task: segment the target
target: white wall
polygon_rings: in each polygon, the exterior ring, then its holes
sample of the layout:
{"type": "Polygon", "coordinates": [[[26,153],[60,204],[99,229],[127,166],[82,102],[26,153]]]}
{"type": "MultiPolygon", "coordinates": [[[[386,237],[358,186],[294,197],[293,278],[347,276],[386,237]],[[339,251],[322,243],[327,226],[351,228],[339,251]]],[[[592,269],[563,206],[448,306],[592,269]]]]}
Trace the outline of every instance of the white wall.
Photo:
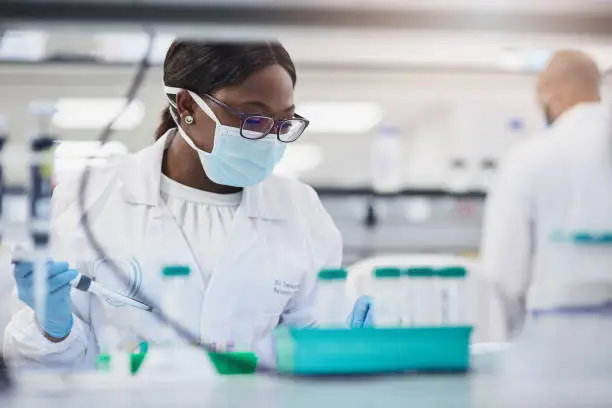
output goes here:
{"type": "MultiPolygon", "coordinates": [[[[455,72],[422,72],[418,71],[313,69],[300,67],[296,97],[298,108],[301,102],[316,101],[367,101],[379,103],[385,112],[383,123],[399,127],[404,145],[404,182],[409,187],[440,187],[445,183],[449,158],[465,158],[477,164],[481,158],[496,158],[513,143],[542,128],[543,122],[534,95],[535,76],[531,75],[455,72]],[[508,123],[516,118],[525,125],[521,130],[512,130],[508,123]]],[[[37,126],[28,111],[29,102],[36,99],[54,99],[64,96],[121,96],[126,90],[134,68],[51,65],[30,66],[22,65],[0,65],[0,111],[8,118],[11,142],[6,151],[8,158],[15,159],[37,126]]],[[[365,134],[328,134],[307,132],[299,142],[318,145],[323,155],[322,165],[302,176],[304,180],[316,185],[331,186],[365,186],[369,184],[369,159],[370,143],[376,131],[365,134]]],[[[139,96],[146,106],[145,120],[135,131],[117,132],[114,137],[124,142],[132,152],[149,144],[164,102],[161,87],[161,71],[157,68],[150,71],[139,96]]],[[[66,140],[92,140],[98,132],[88,130],[61,130],[60,137],[66,140]]],[[[14,159],[6,173],[9,183],[23,182],[26,176],[24,164],[15,165],[14,159]]],[[[337,119],[351,121],[350,116],[337,119]]]]}

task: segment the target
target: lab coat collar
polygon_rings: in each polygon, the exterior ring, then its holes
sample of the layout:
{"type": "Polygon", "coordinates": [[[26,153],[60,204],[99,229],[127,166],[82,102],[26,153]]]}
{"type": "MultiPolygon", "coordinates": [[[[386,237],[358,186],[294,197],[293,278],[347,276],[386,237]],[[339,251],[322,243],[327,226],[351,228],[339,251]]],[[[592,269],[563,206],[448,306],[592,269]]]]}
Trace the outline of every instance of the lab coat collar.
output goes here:
{"type": "Polygon", "coordinates": [[[590,102],[588,103],[581,103],[574,106],[562,114],[555,122],[553,126],[553,129],[569,126],[573,126],[576,124],[583,126],[585,120],[598,117],[601,118],[609,117],[608,107],[600,102],[590,102]]]}
{"type": "MultiPolygon", "coordinates": [[[[163,155],[166,149],[172,141],[177,129],[171,129],[162,136],[153,144],[128,157],[120,166],[119,172],[122,194],[126,201],[135,204],[141,204],[158,207],[163,205],[160,193],[161,172],[163,155]]],[[[244,189],[240,209],[246,212],[247,217],[278,220],[287,218],[289,214],[289,208],[283,204],[282,194],[279,190],[280,179],[273,175],[266,180],[254,186],[244,189]]]]}

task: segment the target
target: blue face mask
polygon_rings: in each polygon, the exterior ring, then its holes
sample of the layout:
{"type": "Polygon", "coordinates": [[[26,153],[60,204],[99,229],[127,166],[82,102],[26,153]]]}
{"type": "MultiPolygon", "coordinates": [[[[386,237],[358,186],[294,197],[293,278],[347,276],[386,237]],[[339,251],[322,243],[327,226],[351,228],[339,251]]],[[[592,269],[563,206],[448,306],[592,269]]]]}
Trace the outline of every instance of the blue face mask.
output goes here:
{"type": "MultiPolygon", "coordinates": [[[[207,152],[197,147],[193,141],[182,128],[178,119],[171,108],[170,111],[181,135],[187,144],[197,152],[204,170],[209,179],[217,184],[236,187],[248,187],[259,183],[267,178],[272,172],[276,164],[281,160],[286,148],[285,144],[279,141],[274,133],[261,139],[251,141],[241,136],[239,128],[228,126],[221,124],[214,113],[206,103],[195,93],[188,91],[196,103],[216,124],[214,135],[214,145],[211,153],[207,152]]],[[[175,95],[183,89],[178,88],[164,87],[166,94],[175,95]]],[[[170,101],[171,105],[176,108],[175,102],[170,101]]]]}

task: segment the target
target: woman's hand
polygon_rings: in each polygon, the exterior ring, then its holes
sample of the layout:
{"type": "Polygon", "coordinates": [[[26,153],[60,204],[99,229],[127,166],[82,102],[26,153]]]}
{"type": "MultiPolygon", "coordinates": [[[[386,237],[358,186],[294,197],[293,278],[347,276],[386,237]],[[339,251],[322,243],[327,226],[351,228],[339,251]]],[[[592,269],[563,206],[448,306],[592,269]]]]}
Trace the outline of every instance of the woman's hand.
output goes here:
{"type": "MultiPolygon", "coordinates": [[[[73,321],[72,302],[70,293],[71,289],[71,281],[77,277],[77,271],[69,268],[68,262],[56,262],[50,261],[46,263],[47,283],[47,293],[45,319],[42,323],[37,315],[37,320],[45,333],[45,337],[54,342],[58,342],[66,338],[72,329],[73,321]]],[[[15,261],[14,275],[17,286],[18,297],[31,308],[35,310],[34,282],[34,266],[33,262],[15,261]]]]}
{"type": "Polygon", "coordinates": [[[356,328],[373,327],[373,299],[368,296],[360,296],[355,303],[352,311],[349,317],[348,322],[350,328],[356,328]]]}

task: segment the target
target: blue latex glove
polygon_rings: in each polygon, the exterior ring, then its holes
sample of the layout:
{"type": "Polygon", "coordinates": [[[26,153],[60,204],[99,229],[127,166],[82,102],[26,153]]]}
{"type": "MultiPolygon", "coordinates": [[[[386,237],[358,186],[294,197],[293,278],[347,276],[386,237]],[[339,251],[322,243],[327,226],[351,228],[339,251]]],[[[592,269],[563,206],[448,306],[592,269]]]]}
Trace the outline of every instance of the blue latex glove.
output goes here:
{"type": "Polygon", "coordinates": [[[373,299],[368,296],[360,296],[355,303],[348,322],[350,328],[356,328],[373,327],[373,299]]]}
{"type": "MultiPolygon", "coordinates": [[[[71,288],[70,283],[78,274],[76,270],[70,269],[67,262],[56,262],[50,261],[46,263],[48,279],[47,284],[48,293],[47,296],[45,321],[39,323],[45,332],[52,337],[57,339],[61,339],[65,337],[70,333],[73,324],[72,303],[70,294],[71,288]]],[[[35,305],[34,294],[34,263],[17,261],[15,262],[14,275],[17,286],[18,296],[20,300],[27,304],[30,308],[34,309],[35,305]]]]}

